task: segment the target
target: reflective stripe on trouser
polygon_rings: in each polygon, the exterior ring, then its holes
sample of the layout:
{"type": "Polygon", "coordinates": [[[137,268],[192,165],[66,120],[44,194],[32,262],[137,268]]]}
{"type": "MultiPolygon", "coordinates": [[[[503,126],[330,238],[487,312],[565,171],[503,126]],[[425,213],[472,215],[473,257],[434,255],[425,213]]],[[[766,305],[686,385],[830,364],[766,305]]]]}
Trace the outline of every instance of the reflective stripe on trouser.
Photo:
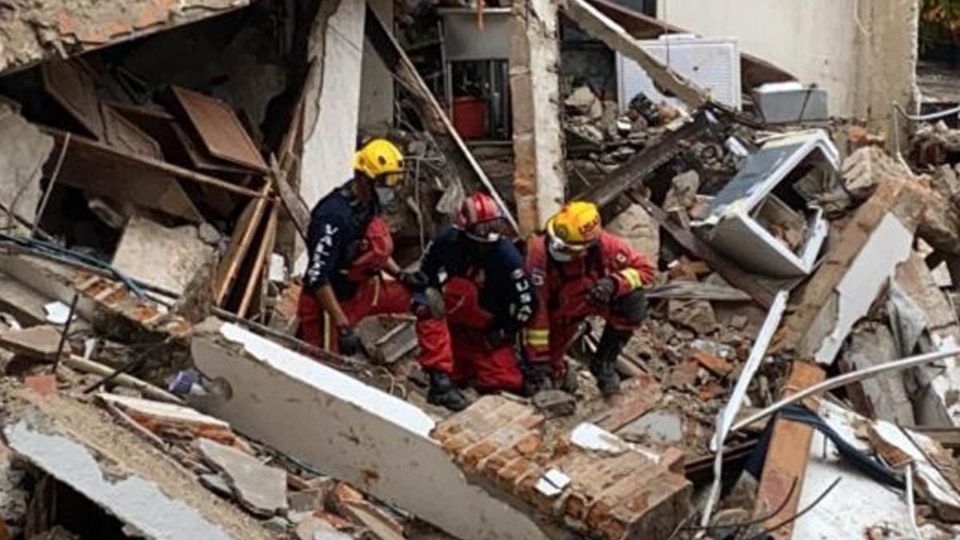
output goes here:
{"type": "MultiPolygon", "coordinates": [[[[395,281],[386,281],[379,277],[375,277],[361,284],[353,297],[339,302],[350,325],[354,326],[367,316],[387,314],[404,314],[410,312],[411,296],[407,288],[395,281]]],[[[422,367],[450,373],[453,368],[453,357],[449,333],[442,320],[433,318],[422,318],[417,320],[416,329],[420,351],[417,359],[422,367]]],[[[298,303],[299,337],[318,347],[334,352],[338,350],[336,329],[332,327],[326,314],[315,297],[305,291],[301,295],[298,303]]]]}

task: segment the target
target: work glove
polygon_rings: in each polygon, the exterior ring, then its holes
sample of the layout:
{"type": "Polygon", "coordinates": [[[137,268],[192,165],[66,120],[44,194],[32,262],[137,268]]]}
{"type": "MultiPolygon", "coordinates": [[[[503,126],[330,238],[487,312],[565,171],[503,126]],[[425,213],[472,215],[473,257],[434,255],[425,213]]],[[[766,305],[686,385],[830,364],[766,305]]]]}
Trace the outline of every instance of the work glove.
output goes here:
{"type": "Polygon", "coordinates": [[[516,338],[514,333],[502,328],[492,328],[486,332],[486,343],[490,349],[496,349],[508,344],[516,338]]]}
{"type": "Polygon", "coordinates": [[[547,390],[554,389],[555,386],[553,365],[549,362],[531,362],[527,364],[524,374],[524,393],[528,396],[532,396],[543,390],[547,390]]]}
{"type": "Polygon", "coordinates": [[[362,348],[361,340],[352,327],[345,325],[338,328],[338,343],[340,355],[348,356],[353,356],[359,353],[362,348]]]}
{"type": "Polygon", "coordinates": [[[442,294],[437,290],[433,288],[426,288],[419,291],[414,292],[411,299],[411,312],[418,318],[441,318],[445,316],[445,308],[442,294]]]}
{"type": "Polygon", "coordinates": [[[588,294],[591,302],[598,304],[610,304],[616,295],[617,287],[617,282],[612,278],[607,276],[596,280],[589,290],[588,294]]]}
{"type": "Polygon", "coordinates": [[[420,271],[411,272],[403,271],[397,275],[397,280],[412,291],[423,291],[429,284],[429,280],[426,274],[420,271]]]}

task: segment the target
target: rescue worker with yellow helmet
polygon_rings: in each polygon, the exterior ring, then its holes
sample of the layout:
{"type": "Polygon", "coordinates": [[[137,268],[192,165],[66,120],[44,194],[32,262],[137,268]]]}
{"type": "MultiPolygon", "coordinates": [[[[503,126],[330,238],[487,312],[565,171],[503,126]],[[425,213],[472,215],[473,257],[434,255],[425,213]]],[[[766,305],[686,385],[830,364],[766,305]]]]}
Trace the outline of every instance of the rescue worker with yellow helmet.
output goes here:
{"type": "Polygon", "coordinates": [[[565,355],[576,335],[579,324],[588,316],[599,316],[607,322],[595,354],[589,366],[602,393],[607,395],[619,390],[619,378],[615,369],[616,359],[634,331],[646,317],[646,302],[644,287],[652,282],[654,269],[644,256],[631,248],[624,240],[603,230],[600,214],[596,206],[590,202],[576,201],[567,204],[546,222],[545,233],[533,236],[527,243],[527,264],[540,306],[524,333],[528,360],[527,374],[528,392],[555,387],[570,391],[575,390],[575,377],[568,373],[565,355]]]}
{"type": "MultiPolygon", "coordinates": [[[[393,241],[389,228],[381,213],[381,204],[404,179],[404,160],[401,151],[387,139],[375,139],[362,146],[353,159],[354,178],[319,201],[312,211],[307,240],[309,259],[298,304],[299,336],[318,347],[350,356],[360,352],[361,344],[355,331],[356,325],[366,316],[409,313],[419,290],[426,286],[426,279],[421,273],[403,272],[392,257],[393,241]],[[394,278],[385,280],[384,273],[394,278]]],[[[462,410],[468,402],[450,380],[453,365],[451,354],[430,350],[431,344],[443,344],[446,340],[421,338],[449,332],[444,322],[428,309],[414,309],[418,316],[416,328],[421,347],[419,360],[431,379],[430,401],[453,410],[462,410]]]]}

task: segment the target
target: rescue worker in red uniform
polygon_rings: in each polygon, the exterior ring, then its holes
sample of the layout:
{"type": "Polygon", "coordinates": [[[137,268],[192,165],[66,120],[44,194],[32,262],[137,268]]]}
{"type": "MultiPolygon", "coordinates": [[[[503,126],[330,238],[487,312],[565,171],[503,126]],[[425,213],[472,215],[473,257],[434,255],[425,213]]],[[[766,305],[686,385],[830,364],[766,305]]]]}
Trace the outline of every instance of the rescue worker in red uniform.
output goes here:
{"type": "Polygon", "coordinates": [[[539,309],[527,329],[525,338],[529,362],[528,379],[534,390],[551,386],[570,387],[575,379],[567,379],[565,354],[576,336],[578,325],[588,316],[599,316],[606,320],[606,325],[594,356],[588,365],[602,393],[608,395],[618,390],[620,381],[615,369],[616,359],[634,331],[646,317],[646,301],[644,286],[652,282],[654,270],[644,256],[635,251],[623,240],[603,230],[597,206],[586,202],[570,202],[546,223],[546,232],[530,239],[527,246],[527,266],[539,298],[539,309]]]}
{"type": "Polygon", "coordinates": [[[428,247],[422,259],[421,268],[431,286],[442,291],[454,362],[453,381],[461,385],[471,385],[482,393],[505,391],[521,393],[525,378],[518,362],[517,336],[532,318],[536,305],[533,287],[524,268],[524,260],[516,246],[500,234],[506,227],[505,215],[489,195],[478,192],[469,196],[463,201],[450,226],[443,229],[428,247]]]}
{"type": "MultiPolygon", "coordinates": [[[[312,211],[307,240],[309,260],[298,305],[299,333],[301,338],[319,347],[349,356],[360,352],[361,344],[355,326],[368,315],[409,313],[414,304],[424,304],[423,294],[417,295],[412,292],[425,286],[421,274],[402,271],[392,257],[393,242],[387,222],[382,218],[378,192],[395,188],[403,179],[403,156],[397,147],[385,139],[375,139],[361,148],[354,157],[354,178],[322,199],[312,211]],[[396,278],[392,280],[384,279],[384,272],[396,278]]],[[[430,378],[430,402],[460,411],[469,404],[450,379],[453,365],[446,325],[427,309],[415,309],[419,315],[416,326],[420,347],[421,365],[430,378]]]]}

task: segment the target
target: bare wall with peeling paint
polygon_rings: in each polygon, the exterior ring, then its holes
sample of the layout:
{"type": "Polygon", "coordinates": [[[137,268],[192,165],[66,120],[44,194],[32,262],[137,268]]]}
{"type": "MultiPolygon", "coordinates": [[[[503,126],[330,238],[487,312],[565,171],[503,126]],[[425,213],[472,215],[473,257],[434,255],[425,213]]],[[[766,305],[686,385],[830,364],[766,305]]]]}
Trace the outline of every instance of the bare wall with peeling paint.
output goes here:
{"type": "Polygon", "coordinates": [[[805,83],[815,83],[828,91],[830,112],[835,116],[854,116],[871,121],[876,127],[885,128],[890,116],[890,103],[895,100],[903,104],[912,101],[916,90],[915,71],[917,51],[919,0],[783,0],[774,2],[767,0],[659,0],[657,14],[668,22],[705,36],[738,37],[741,50],[768,60],[795,74],[805,83]]]}

